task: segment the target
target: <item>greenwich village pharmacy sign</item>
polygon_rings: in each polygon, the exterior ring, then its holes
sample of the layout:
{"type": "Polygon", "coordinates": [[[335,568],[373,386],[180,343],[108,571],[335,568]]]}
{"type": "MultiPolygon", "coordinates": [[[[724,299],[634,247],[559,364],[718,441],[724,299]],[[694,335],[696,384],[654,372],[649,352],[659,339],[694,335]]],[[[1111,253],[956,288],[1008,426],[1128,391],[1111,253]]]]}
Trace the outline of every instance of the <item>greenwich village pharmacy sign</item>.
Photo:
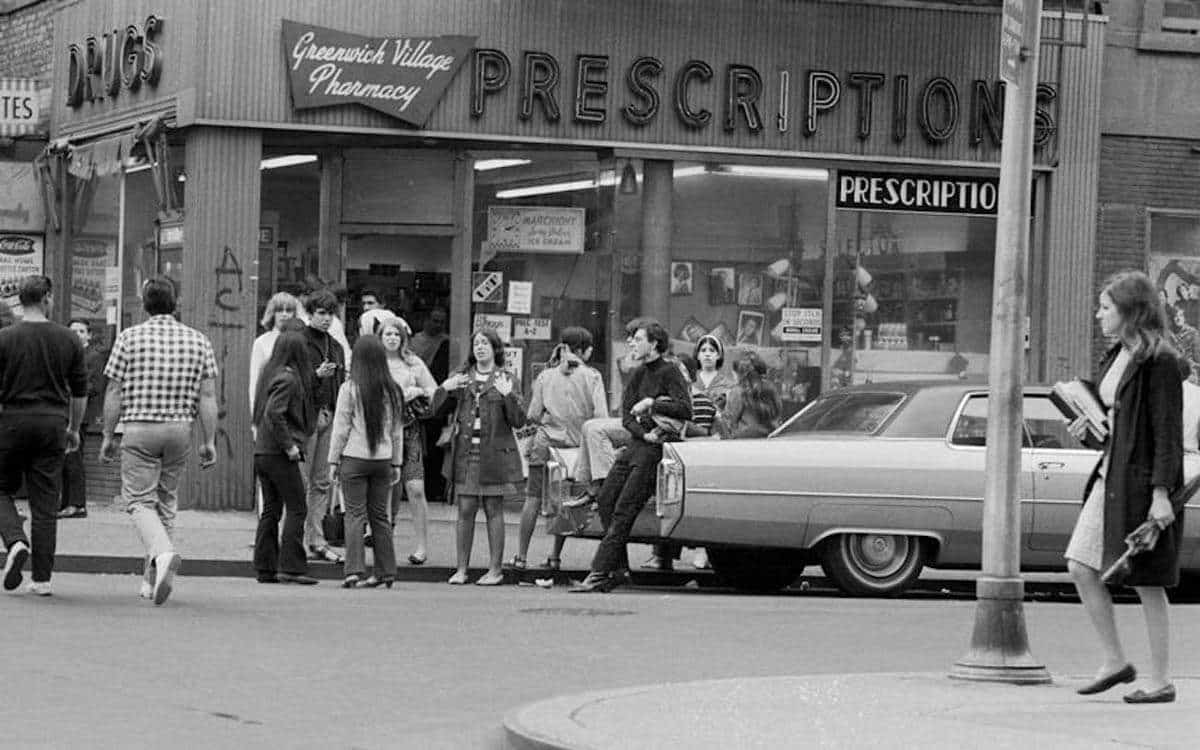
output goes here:
{"type": "Polygon", "coordinates": [[[356,103],[377,110],[416,127],[423,126],[474,45],[477,36],[404,37],[369,37],[286,20],[282,21],[283,48],[293,106],[302,109],[356,103]]]}

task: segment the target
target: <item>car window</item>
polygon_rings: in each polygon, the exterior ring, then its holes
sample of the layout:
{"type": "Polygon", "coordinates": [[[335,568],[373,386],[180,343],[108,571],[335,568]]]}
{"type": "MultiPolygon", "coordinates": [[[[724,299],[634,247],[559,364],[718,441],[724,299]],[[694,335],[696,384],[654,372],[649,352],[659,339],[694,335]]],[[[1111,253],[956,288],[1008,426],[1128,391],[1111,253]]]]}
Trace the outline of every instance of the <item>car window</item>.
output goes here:
{"type": "Polygon", "coordinates": [[[1053,404],[1047,396],[1031,396],[1024,397],[1023,406],[1025,424],[1030,436],[1032,447],[1047,449],[1085,449],[1081,442],[1068,432],[1066,423],[1061,413],[1053,404]]]}
{"type": "Polygon", "coordinates": [[[878,429],[904,400],[904,393],[855,392],[828,395],[819,399],[778,430],[777,436],[800,433],[817,432],[844,432],[871,433],[878,429]]]}
{"type": "MultiPolygon", "coordinates": [[[[962,408],[951,434],[951,443],[955,445],[970,446],[985,446],[988,421],[988,400],[986,396],[970,396],[962,408]]],[[[1030,439],[1027,431],[1022,432],[1022,445],[1027,448],[1030,444],[1030,439]]]]}

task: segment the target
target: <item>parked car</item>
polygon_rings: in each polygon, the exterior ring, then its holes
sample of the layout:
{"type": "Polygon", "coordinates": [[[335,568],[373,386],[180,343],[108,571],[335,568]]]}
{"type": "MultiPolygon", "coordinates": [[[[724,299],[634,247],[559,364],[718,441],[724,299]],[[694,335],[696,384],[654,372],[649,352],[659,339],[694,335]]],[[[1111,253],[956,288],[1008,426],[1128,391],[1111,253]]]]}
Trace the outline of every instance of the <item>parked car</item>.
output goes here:
{"type": "MultiPolygon", "coordinates": [[[[924,568],[980,568],[988,401],[987,384],[958,381],[915,381],[855,386],[831,392],[816,399],[765,439],[724,441],[695,440],[667,445],[660,465],[656,498],[634,525],[633,542],[673,541],[707,548],[715,572],[733,587],[766,592],[789,585],[807,564],[819,563],[830,580],[848,594],[880,596],[897,595],[911,586],[924,568]]],[[[1082,501],[1084,486],[1100,455],[1074,439],[1049,396],[1049,386],[1026,386],[1023,399],[1024,431],[1020,478],[1021,564],[1025,571],[1065,571],[1064,552],[1082,501]]],[[[1181,564],[1188,576],[1200,574],[1200,502],[1189,502],[1181,564]]],[[[578,535],[600,536],[600,524],[593,517],[578,535]]],[[[565,485],[559,466],[557,481],[548,483],[562,499],[565,485]]],[[[1185,456],[1189,467],[1200,471],[1200,456],[1185,456]]]]}

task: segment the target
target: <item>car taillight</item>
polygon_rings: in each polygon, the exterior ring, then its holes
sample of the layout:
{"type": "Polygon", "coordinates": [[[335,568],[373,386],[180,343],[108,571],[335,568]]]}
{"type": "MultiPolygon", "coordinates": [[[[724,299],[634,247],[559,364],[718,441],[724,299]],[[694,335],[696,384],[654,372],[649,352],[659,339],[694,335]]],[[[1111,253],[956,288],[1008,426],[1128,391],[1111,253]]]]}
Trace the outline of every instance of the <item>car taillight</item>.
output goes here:
{"type": "MultiPolygon", "coordinates": [[[[543,487],[541,507],[542,514],[546,516],[556,516],[560,514],[562,504],[570,498],[571,481],[568,476],[568,470],[565,465],[552,458],[545,464],[546,480],[543,487]]],[[[538,467],[531,467],[534,471],[538,467]]]]}
{"type": "Polygon", "coordinates": [[[684,496],[684,466],[674,452],[665,455],[658,465],[656,493],[656,515],[661,519],[660,532],[666,535],[674,526],[676,521],[682,516],[684,496]]]}

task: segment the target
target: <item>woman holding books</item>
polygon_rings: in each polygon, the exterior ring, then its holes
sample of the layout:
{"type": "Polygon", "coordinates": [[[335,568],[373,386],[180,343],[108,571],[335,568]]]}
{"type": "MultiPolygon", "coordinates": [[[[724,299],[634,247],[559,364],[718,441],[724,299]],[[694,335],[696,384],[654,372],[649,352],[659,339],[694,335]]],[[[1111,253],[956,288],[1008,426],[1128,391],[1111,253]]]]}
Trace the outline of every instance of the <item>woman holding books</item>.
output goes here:
{"type": "MultiPolygon", "coordinates": [[[[1178,585],[1184,497],[1179,491],[1182,483],[1182,378],[1178,355],[1168,340],[1163,310],[1150,277],[1136,270],[1115,274],[1101,290],[1096,316],[1103,334],[1116,342],[1100,364],[1096,390],[1108,413],[1109,429],[1102,456],[1087,485],[1084,505],[1064,556],[1081,599],[1103,647],[1104,659],[1094,680],[1076,691],[1087,696],[1137,679],[1135,667],[1127,661],[1118,636],[1112,600],[1102,577],[1126,550],[1126,537],[1143,525],[1159,538],[1151,549],[1131,557],[1126,576],[1117,582],[1134,587],[1141,601],[1149,635],[1151,662],[1145,685],[1123,697],[1127,703],[1162,703],[1175,701],[1175,689],[1168,679],[1169,633],[1168,604],[1164,587],[1178,585]]],[[[1071,432],[1082,439],[1086,432],[1086,416],[1071,422],[1071,432]]]]}

